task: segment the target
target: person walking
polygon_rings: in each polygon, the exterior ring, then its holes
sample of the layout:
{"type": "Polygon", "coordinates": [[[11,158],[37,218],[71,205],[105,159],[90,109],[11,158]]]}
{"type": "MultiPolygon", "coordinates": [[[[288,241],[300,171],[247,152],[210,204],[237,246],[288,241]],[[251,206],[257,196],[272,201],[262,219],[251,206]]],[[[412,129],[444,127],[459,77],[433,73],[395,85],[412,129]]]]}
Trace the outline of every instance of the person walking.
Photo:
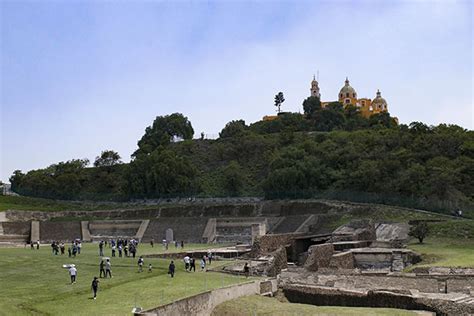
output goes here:
{"type": "Polygon", "coordinates": [[[153,249],[154,246],[154,241],[153,237],[150,241],[150,244],[153,249]]]}
{"type": "Polygon", "coordinates": [[[244,266],[244,270],[243,268],[245,276],[248,278],[250,273],[250,266],[249,268],[247,261],[244,266]]]}
{"type": "Polygon", "coordinates": [[[171,261],[171,262],[169,266],[168,274],[173,278],[174,276],[175,270],[175,266],[174,261],[171,261]]]}
{"type": "Polygon", "coordinates": [[[122,244],[120,244],[119,243],[118,248],[119,257],[122,257],[122,244]]]}
{"type": "Polygon", "coordinates": [[[205,269],[206,263],[205,256],[201,259],[200,263],[201,267],[201,271],[204,271],[205,269]]]}
{"type": "Polygon", "coordinates": [[[100,267],[100,272],[99,276],[101,279],[104,275],[104,277],[106,276],[105,265],[104,261],[102,259],[100,262],[99,269],[100,267]]]}
{"type": "Polygon", "coordinates": [[[99,242],[99,256],[102,257],[104,256],[103,251],[104,244],[102,240],[99,242]]]}
{"type": "Polygon", "coordinates": [[[36,249],[39,250],[40,244],[39,238],[36,243],[36,249]]]}
{"type": "Polygon", "coordinates": [[[71,265],[69,269],[69,273],[71,280],[71,284],[72,284],[76,283],[77,269],[76,270],[75,266],[71,265]]]}
{"type": "Polygon", "coordinates": [[[207,255],[209,263],[210,266],[212,262],[212,252],[210,251],[208,251],[208,255],[207,255]]]}
{"type": "Polygon", "coordinates": [[[185,264],[185,269],[187,272],[190,267],[190,258],[187,254],[183,259],[183,260],[185,264]]]}
{"type": "Polygon", "coordinates": [[[111,256],[114,257],[115,257],[116,249],[115,243],[112,247],[111,252],[111,256]]]}
{"type": "Polygon", "coordinates": [[[138,272],[143,272],[143,268],[144,260],[141,255],[138,260],[138,265],[139,269],[138,272]]]}
{"type": "Polygon", "coordinates": [[[96,300],[97,293],[99,285],[99,281],[97,277],[95,276],[92,282],[91,286],[93,293],[93,299],[96,300]]]}
{"type": "Polygon", "coordinates": [[[148,267],[148,272],[152,272],[152,264],[150,263],[148,267]]]}
{"type": "Polygon", "coordinates": [[[191,272],[192,269],[195,273],[196,270],[195,261],[194,257],[191,257],[190,260],[190,267],[189,271],[191,272]]]}
{"type": "Polygon", "coordinates": [[[111,264],[110,259],[107,259],[106,263],[105,264],[105,278],[107,278],[107,273],[111,279],[112,278],[111,269],[111,264]]]}
{"type": "Polygon", "coordinates": [[[61,242],[60,247],[61,255],[64,255],[65,253],[65,246],[63,242],[61,242]]]}

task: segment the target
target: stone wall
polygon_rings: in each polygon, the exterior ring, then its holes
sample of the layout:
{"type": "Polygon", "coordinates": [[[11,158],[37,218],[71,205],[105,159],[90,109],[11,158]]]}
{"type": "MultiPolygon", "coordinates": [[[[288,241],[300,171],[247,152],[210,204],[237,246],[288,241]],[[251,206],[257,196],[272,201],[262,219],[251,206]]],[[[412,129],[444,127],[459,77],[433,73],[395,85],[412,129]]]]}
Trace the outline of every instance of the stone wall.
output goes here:
{"type": "Polygon", "coordinates": [[[316,271],[320,268],[325,268],[329,267],[330,261],[332,256],[334,252],[334,248],[332,244],[322,244],[318,245],[314,245],[308,248],[308,256],[304,265],[305,268],[310,271],[316,271]]]}
{"type": "Polygon", "coordinates": [[[352,269],[355,267],[354,264],[354,258],[352,252],[343,252],[345,253],[341,253],[333,255],[330,261],[329,266],[330,268],[339,269],[352,269]]]}
{"type": "Polygon", "coordinates": [[[271,254],[273,258],[269,260],[268,267],[265,272],[265,275],[272,277],[276,277],[280,273],[282,269],[286,269],[287,267],[287,255],[285,247],[281,247],[271,254]]]}
{"type": "Polygon", "coordinates": [[[295,236],[299,236],[299,234],[293,234],[273,234],[261,236],[256,239],[254,245],[258,250],[259,253],[267,253],[272,252],[276,250],[282,246],[286,246],[291,244],[295,236]]]}
{"type": "Polygon", "coordinates": [[[249,295],[260,294],[260,282],[258,281],[231,286],[209,291],[176,301],[172,303],[165,305],[139,313],[135,313],[135,315],[161,315],[178,316],[185,315],[208,316],[216,306],[226,301],[249,295]]]}
{"type": "Polygon", "coordinates": [[[162,217],[155,220],[151,220],[143,236],[142,241],[147,242],[153,238],[154,238],[155,242],[159,242],[166,238],[165,233],[166,229],[170,228],[173,229],[174,239],[178,241],[184,240],[187,243],[191,242],[198,243],[203,242],[203,234],[207,224],[208,220],[207,218],[198,218],[186,217],[182,218],[170,217],[166,218],[162,217]]]}
{"type": "Polygon", "coordinates": [[[461,303],[455,303],[451,301],[439,299],[431,299],[383,291],[369,291],[366,293],[358,291],[352,291],[323,287],[315,287],[296,285],[287,285],[283,287],[283,292],[285,296],[290,302],[326,306],[345,306],[368,307],[399,308],[399,309],[420,310],[432,311],[439,315],[469,315],[474,313],[474,306],[461,303]]]}
{"type": "Polygon", "coordinates": [[[31,223],[29,222],[2,222],[2,223],[4,234],[9,235],[30,235],[31,223]]]}
{"type": "Polygon", "coordinates": [[[467,277],[465,278],[455,278],[447,279],[446,284],[446,288],[448,293],[455,292],[469,294],[474,291],[474,278],[472,277],[467,277]]]}
{"type": "Polygon", "coordinates": [[[69,242],[77,238],[81,238],[81,222],[48,222],[40,222],[40,240],[43,242],[60,241],[69,242]]]}

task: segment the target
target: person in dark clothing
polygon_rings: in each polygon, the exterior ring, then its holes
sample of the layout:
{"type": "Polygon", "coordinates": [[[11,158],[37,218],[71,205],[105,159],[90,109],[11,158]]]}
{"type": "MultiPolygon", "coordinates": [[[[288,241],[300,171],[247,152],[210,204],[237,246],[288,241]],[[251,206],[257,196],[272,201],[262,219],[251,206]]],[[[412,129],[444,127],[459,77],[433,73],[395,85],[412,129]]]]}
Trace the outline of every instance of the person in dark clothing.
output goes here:
{"type": "Polygon", "coordinates": [[[181,248],[184,249],[184,241],[181,241],[181,248]]]}
{"type": "Polygon", "coordinates": [[[105,266],[105,264],[103,260],[101,260],[99,268],[100,268],[100,273],[99,275],[101,279],[102,277],[103,274],[105,278],[106,275],[105,266]]]}
{"type": "Polygon", "coordinates": [[[169,266],[168,275],[169,273],[172,278],[174,277],[175,270],[175,266],[174,261],[171,261],[170,265],[169,266]]]}
{"type": "Polygon", "coordinates": [[[193,270],[195,273],[196,268],[195,265],[195,261],[194,257],[191,257],[190,262],[190,266],[189,271],[193,270]]]}
{"type": "Polygon", "coordinates": [[[93,293],[93,298],[95,301],[97,293],[99,285],[99,281],[97,277],[94,277],[93,281],[92,282],[91,286],[93,293]]]}
{"type": "Polygon", "coordinates": [[[138,272],[143,272],[144,259],[143,259],[141,255],[138,260],[138,265],[139,269],[138,272]]]}
{"type": "Polygon", "coordinates": [[[244,269],[244,273],[246,277],[248,277],[250,273],[250,269],[247,262],[246,264],[245,262],[244,269]]]}
{"type": "Polygon", "coordinates": [[[104,247],[103,241],[100,241],[99,244],[99,256],[102,256],[100,257],[104,256],[103,251],[103,245],[104,247]]]}
{"type": "Polygon", "coordinates": [[[150,244],[153,249],[154,246],[154,241],[153,237],[150,241],[150,244]]]}
{"type": "Polygon", "coordinates": [[[71,257],[72,253],[71,249],[68,245],[68,250],[67,248],[68,252],[68,257],[71,257]]]}

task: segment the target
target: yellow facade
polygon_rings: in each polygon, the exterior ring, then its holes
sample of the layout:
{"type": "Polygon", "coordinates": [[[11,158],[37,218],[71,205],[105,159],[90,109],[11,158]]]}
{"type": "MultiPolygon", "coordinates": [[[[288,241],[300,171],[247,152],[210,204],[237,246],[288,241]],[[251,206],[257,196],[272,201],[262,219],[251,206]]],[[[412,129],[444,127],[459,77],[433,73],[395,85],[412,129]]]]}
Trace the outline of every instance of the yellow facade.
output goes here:
{"type": "MultiPolygon", "coordinates": [[[[344,108],[350,105],[355,106],[359,111],[363,117],[368,118],[372,115],[385,112],[388,112],[388,106],[386,100],[382,98],[379,89],[376,93],[376,96],[373,100],[369,98],[358,98],[356,90],[350,85],[348,78],[346,78],[344,86],[340,90],[337,101],[321,101],[321,105],[324,109],[328,104],[335,102],[340,102],[344,107],[344,108]]],[[[321,98],[320,90],[319,85],[314,76],[313,78],[310,90],[311,96],[321,98]]],[[[277,119],[278,115],[263,116],[263,121],[271,121],[277,119]]]]}
{"type": "MultiPolygon", "coordinates": [[[[354,88],[350,86],[348,78],[346,78],[345,84],[341,89],[338,96],[338,101],[345,107],[349,105],[355,106],[360,112],[362,116],[367,118],[372,115],[384,112],[388,112],[388,106],[386,100],[382,98],[379,90],[377,90],[376,96],[373,100],[369,98],[358,98],[357,93],[354,88]]],[[[311,95],[315,96],[314,86],[318,86],[313,77],[311,85],[311,95]]],[[[321,104],[323,108],[329,104],[336,101],[322,101],[321,104]]],[[[319,88],[317,92],[320,97],[319,88]]]]}

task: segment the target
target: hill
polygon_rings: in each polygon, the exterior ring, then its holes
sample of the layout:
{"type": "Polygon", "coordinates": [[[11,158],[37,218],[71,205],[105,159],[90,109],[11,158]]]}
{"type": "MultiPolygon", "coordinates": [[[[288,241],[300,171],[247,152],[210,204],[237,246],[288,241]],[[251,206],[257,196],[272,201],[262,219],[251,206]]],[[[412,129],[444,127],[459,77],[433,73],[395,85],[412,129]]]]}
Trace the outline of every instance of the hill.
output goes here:
{"type": "Polygon", "coordinates": [[[416,121],[408,126],[395,124],[387,112],[365,119],[342,109],[320,109],[317,116],[287,113],[272,121],[261,121],[248,126],[242,121],[232,121],[225,126],[217,140],[191,139],[193,134],[191,123],[180,114],[159,117],[146,129],[130,164],[121,164],[119,155],[112,151],[104,151],[91,168],[85,158],[54,164],[46,168],[23,173],[17,170],[11,178],[12,190],[23,195],[56,199],[111,201],[127,201],[137,199],[187,197],[259,196],[269,199],[294,198],[324,198],[405,206],[449,213],[461,207],[467,217],[473,215],[474,151],[474,133],[457,126],[443,124],[430,127],[416,121]]]}

